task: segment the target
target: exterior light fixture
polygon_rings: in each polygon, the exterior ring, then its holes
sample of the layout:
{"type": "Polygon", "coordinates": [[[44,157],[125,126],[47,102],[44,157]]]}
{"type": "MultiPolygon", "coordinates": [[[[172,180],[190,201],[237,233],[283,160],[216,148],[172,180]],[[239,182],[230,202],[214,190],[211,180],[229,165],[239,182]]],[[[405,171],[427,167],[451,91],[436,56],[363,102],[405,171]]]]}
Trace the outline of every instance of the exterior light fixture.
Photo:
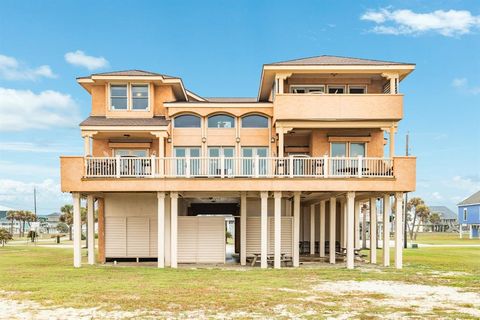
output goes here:
{"type": "Polygon", "coordinates": [[[207,140],[206,137],[202,137],[202,141],[201,139],[202,143],[206,143],[207,140]]]}
{"type": "Polygon", "coordinates": [[[271,143],[275,143],[276,141],[275,137],[272,137],[271,139],[271,143]]]}
{"type": "Polygon", "coordinates": [[[172,142],[172,140],[169,136],[169,138],[167,138],[167,142],[170,143],[172,142]]]}
{"type": "Polygon", "coordinates": [[[237,143],[240,143],[240,137],[237,137],[236,140],[237,143]]]}

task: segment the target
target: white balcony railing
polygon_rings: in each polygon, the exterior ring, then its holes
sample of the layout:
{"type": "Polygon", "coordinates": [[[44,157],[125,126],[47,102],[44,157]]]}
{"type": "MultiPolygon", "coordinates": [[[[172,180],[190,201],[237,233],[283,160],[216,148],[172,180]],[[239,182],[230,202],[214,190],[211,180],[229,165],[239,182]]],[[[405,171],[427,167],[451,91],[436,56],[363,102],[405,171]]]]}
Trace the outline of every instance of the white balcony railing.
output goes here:
{"type": "Polygon", "coordinates": [[[282,158],[274,157],[237,157],[233,158],[225,157],[169,157],[161,158],[153,157],[85,157],[85,177],[90,177],[143,178],[158,178],[162,177],[175,178],[193,178],[197,177],[228,178],[271,178],[275,177],[304,178],[350,178],[379,177],[386,178],[394,176],[393,167],[393,159],[383,158],[343,157],[286,157],[282,158]]]}

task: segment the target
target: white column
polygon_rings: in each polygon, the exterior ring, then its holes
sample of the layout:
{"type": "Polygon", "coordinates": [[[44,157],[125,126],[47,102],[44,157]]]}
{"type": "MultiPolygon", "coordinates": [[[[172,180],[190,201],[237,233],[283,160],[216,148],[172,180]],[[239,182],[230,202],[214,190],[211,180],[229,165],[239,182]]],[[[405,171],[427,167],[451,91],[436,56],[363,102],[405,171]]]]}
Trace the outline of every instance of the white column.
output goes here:
{"type": "Polygon", "coordinates": [[[459,238],[462,239],[463,237],[463,224],[460,223],[459,226],[459,238]]]}
{"type": "Polygon", "coordinates": [[[355,202],[354,224],[355,239],[355,243],[354,245],[357,250],[361,248],[360,241],[360,211],[362,203],[360,201],[356,201],[358,202],[355,202]]]}
{"type": "Polygon", "coordinates": [[[293,211],[293,223],[294,227],[293,234],[293,266],[295,267],[299,267],[299,245],[300,223],[300,192],[295,192],[294,194],[293,211]]]}
{"type": "Polygon", "coordinates": [[[390,237],[390,214],[391,210],[390,195],[386,194],[385,193],[383,200],[383,265],[386,267],[390,265],[390,249],[389,245],[390,237]]]}
{"type": "Polygon", "coordinates": [[[282,128],[281,130],[277,131],[279,137],[278,138],[278,157],[284,157],[284,133],[282,128]]]}
{"type": "Polygon", "coordinates": [[[267,256],[268,248],[267,244],[268,232],[268,210],[267,206],[268,200],[268,192],[263,191],[265,192],[260,192],[261,202],[261,268],[267,268],[267,256]]]}
{"type": "Polygon", "coordinates": [[[274,192],[274,268],[279,269],[281,266],[281,202],[282,192],[274,192]]]}
{"type": "Polygon", "coordinates": [[[87,198],[87,220],[88,246],[87,250],[88,254],[88,264],[90,265],[94,265],[95,263],[95,231],[94,224],[95,226],[94,213],[94,199],[93,195],[88,195],[87,198]]]}
{"type": "Polygon", "coordinates": [[[314,255],[315,253],[315,210],[315,206],[313,203],[310,207],[310,255],[314,255]]]}
{"type": "Polygon", "coordinates": [[[329,219],[330,223],[329,238],[329,260],[331,264],[335,264],[336,260],[336,255],[335,251],[336,247],[336,234],[335,236],[336,230],[336,198],[332,197],[331,199],[330,197],[330,212],[329,219]]]}
{"type": "Polygon", "coordinates": [[[80,201],[80,194],[76,192],[72,193],[73,203],[73,237],[74,259],[74,267],[78,268],[81,267],[81,224],[80,201]]]}
{"type": "Polygon", "coordinates": [[[85,133],[81,136],[84,138],[84,156],[91,155],[91,150],[90,141],[91,135],[85,133]]]}
{"type": "Polygon", "coordinates": [[[469,239],[473,239],[473,226],[471,223],[469,226],[469,239]]]}
{"type": "Polygon", "coordinates": [[[326,230],[325,221],[325,201],[321,201],[320,204],[320,227],[319,225],[320,230],[319,249],[319,254],[321,258],[325,257],[325,234],[326,230]]]}
{"type": "Polygon", "coordinates": [[[165,158],[164,160],[165,154],[165,137],[161,136],[158,137],[159,141],[159,155],[158,153],[159,161],[157,170],[159,176],[162,177],[165,175],[165,158]]]}
{"type": "Polygon", "coordinates": [[[247,201],[246,192],[242,192],[241,194],[240,205],[240,261],[242,266],[246,266],[246,240],[247,212],[247,201]]]}
{"type": "Polygon", "coordinates": [[[157,264],[158,268],[165,268],[165,236],[164,238],[165,230],[165,192],[157,192],[157,264]]]}
{"type": "Polygon", "coordinates": [[[366,211],[364,207],[362,211],[362,248],[366,248],[366,227],[367,223],[366,218],[366,211]]]}
{"type": "Polygon", "coordinates": [[[370,254],[370,263],[375,264],[377,263],[377,215],[376,198],[372,197],[370,200],[370,254]]]}
{"type": "Polygon", "coordinates": [[[171,256],[170,258],[172,268],[177,268],[177,241],[178,235],[177,237],[178,229],[177,230],[178,222],[178,192],[170,192],[171,204],[170,208],[171,212],[170,220],[171,224],[170,232],[171,238],[170,244],[171,246],[170,252],[171,256]]]}
{"type": "Polygon", "coordinates": [[[171,199],[169,195],[170,194],[166,194],[165,199],[165,232],[164,236],[165,246],[164,245],[165,251],[165,266],[167,267],[171,267],[171,234],[170,230],[171,226],[171,209],[170,211],[171,203],[171,199]]]}
{"type": "Polygon", "coordinates": [[[403,243],[402,239],[403,231],[403,193],[397,192],[395,195],[395,202],[396,206],[395,213],[395,265],[396,269],[402,269],[403,261],[403,243]]]}
{"type": "Polygon", "coordinates": [[[389,131],[389,140],[390,138],[389,145],[389,155],[390,159],[393,159],[395,150],[395,128],[392,126],[389,131]]]}
{"type": "Polygon", "coordinates": [[[346,263],[347,269],[354,269],[354,262],[355,228],[354,224],[355,216],[355,192],[347,192],[346,211],[346,224],[347,228],[346,233],[346,240],[347,244],[346,245],[347,261],[346,263]]]}

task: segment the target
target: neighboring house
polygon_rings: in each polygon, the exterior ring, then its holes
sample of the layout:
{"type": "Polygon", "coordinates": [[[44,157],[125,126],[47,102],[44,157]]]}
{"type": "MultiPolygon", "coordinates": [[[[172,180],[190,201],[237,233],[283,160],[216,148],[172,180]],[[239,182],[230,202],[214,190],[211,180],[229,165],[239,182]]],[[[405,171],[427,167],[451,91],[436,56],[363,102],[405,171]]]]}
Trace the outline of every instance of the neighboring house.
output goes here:
{"type": "MultiPolygon", "coordinates": [[[[7,220],[8,211],[11,211],[15,209],[10,208],[0,205],[0,228],[2,228],[6,229],[10,231],[12,228],[12,221],[8,219],[7,220]]],[[[19,234],[20,230],[20,224],[18,221],[14,221],[13,224],[13,234],[19,234]]]]}
{"type": "Polygon", "coordinates": [[[448,208],[444,206],[430,206],[430,212],[438,214],[440,218],[440,223],[434,224],[428,223],[427,228],[434,232],[448,232],[457,231],[458,225],[457,218],[457,214],[448,208]]]}
{"type": "Polygon", "coordinates": [[[460,237],[462,237],[463,230],[463,226],[467,226],[469,230],[469,238],[480,238],[480,190],[458,204],[458,221],[460,225],[460,237]]]}
{"type": "Polygon", "coordinates": [[[40,216],[39,215],[39,220],[41,220],[40,226],[41,230],[41,233],[54,234],[58,233],[57,227],[59,222],[60,222],[60,218],[61,214],[57,212],[46,215],[40,216]]]}
{"type": "MultiPolygon", "coordinates": [[[[271,262],[278,269],[284,261],[298,268],[301,258],[299,248],[332,263],[345,252],[347,268],[354,268],[354,248],[360,248],[360,206],[369,201],[382,206],[382,216],[372,209],[370,223],[373,229],[383,220],[394,221],[394,231],[390,223],[382,224],[382,233],[395,236],[395,267],[402,268],[402,217],[393,220],[392,205],[397,213],[402,211],[403,193],[415,190],[416,157],[395,156],[395,135],[403,115],[403,97],[399,85],[415,68],[415,64],[331,56],[330,55],[266,64],[262,67],[258,96],[251,98],[206,98],[187,90],[181,78],[146,71],[134,70],[100,73],[78,78],[77,82],[91,95],[92,106],[89,117],[79,125],[84,139],[84,156],[61,156],[61,175],[62,191],[72,193],[74,208],[74,267],[81,267],[80,242],[80,197],[87,197],[89,228],[94,228],[94,209],[98,210],[98,262],[120,259],[157,258],[159,267],[169,266],[176,268],[179,263],[225,263],[225,216],[237,217],[240,263],[244,266],[250,258],[258,257],[263,269],[271,262]]],[[[95,264],[93,239],[89,243],[88,263],[95,264]]],[[[382,265],[390,265],[388,249],[382,265]]],[[[377,263],[375,251],[370,262],[377,263]]]]}

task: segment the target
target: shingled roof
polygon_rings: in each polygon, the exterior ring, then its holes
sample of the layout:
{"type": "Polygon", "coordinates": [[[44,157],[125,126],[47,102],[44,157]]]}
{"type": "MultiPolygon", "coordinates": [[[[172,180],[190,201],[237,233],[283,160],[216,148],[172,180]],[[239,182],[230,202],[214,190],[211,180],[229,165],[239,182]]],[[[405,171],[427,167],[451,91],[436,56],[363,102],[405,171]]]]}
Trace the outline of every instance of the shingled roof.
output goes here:
{"type": "Polygon", "coordinates": [[[463,205],[480,204],[480,191],[478,191],[458,204],[459,206],[463,205]]]}
{"type": "Polygon", "coordinates": [[[160,76],[167,79],[178,79],[178,77],[171,76],[169,75],[151,72],[142,70],[132,69],[133,70],[128,70],[116,71],[100,73],[96,73],[89,76],[84,77],[80,77],[79,79],[84,78],[90,78],[93,76],[160,76]]]}
{"type": "Polygon", "coordinates": [[[457,219],[457,214],[445,206],[429,206],[430,210],[432,213],[436,213],[440,215],[442,219],[457,219]]]}
{"type": "Polygon", "coordinates": [[[103,116],[91,116],[86,119],[80,123],[80,126],[165,126],[169,124],[169,121],[165,117],[161,116],[156,116],[152,118],[107,118],[103,116]]]}
{"type": "Polygon", "coordinates": [[[373,65],[414,65],[411,63],[407,63],[377,60],[356,58],[350,57],[346,57],[326,55],[297,59],[284,61],[271,63],[266,65],[304,65],[373,65]]]}

